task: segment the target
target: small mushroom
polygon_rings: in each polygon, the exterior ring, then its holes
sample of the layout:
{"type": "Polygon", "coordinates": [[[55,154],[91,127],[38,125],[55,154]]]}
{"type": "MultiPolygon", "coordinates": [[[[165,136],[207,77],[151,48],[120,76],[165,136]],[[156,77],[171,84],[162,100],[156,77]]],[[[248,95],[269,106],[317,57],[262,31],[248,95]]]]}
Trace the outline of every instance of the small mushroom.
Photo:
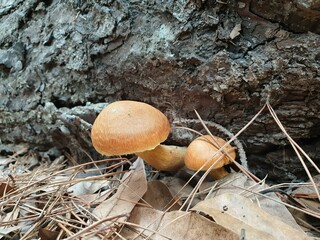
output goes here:
{"type": "Polygon", "coordinates": [[[160,145],[160,143],[166,140],[170,132],[170,125],[168,120],[164,114],[157,109],[145,103],[125,100],[112,103],[103,109],[96,119],[92,127],[91,135],[93,146],[100,154],[108,156],[123,155],[135,153],[154,168],[165,171],[174,171],[184,166],[184,162],[183,158],[187,148],[174,146],[160,145]]]}
{"type": "Polygon", "coordinates": [[[212,171],[210,171],[210,175],[215,179],[219,179],[225,177],[228,173],[223,166],[231,163],[230,155],[234,160],[236,156],[235,148],[228,144],[228,145],[224,147],[224,151],[217,153],[217,152],[222,146],[227,143],[221,138],[214,136],[214,140],[210,135],[204,135],[197,138],[191,142],[187,149],[184,159],[186,167],[192,170],[199,170],[203,166],[202,170],[205,171],[210,168],[210,166],[217,162],[212,171]],[[229,156],[225,154],[224,152],[228,153],[229,156]]]}

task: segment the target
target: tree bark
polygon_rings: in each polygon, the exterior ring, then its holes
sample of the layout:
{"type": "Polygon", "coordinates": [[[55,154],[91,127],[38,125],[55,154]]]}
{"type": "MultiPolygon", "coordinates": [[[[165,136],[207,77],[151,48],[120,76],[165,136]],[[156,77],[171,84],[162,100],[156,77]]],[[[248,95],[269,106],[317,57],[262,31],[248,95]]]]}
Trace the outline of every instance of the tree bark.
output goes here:
{"type": "MultiPolygon", "coordinates": [[[[0,137],[3,144],[1,152],[6,155],[6,145],[25,142],[42,152],[52,147],[67,149],[78,160],[89,160],[85,152],[93,153],[90,138],[90,126],[96,115],[106,103],[122,99],[131,99],[147,102],[162,110],[171,120],[196,119],[195,108],[204,120],[219,123],[235,134],[242,129],[254,116],[268,99],[290,136],[306,149],[315,162],[319,165],[320,121],[320,1],[267,1],[250,0],[236,2],[232,1],[195,0],[159,1],[110,0],[106,1],[18,0],[4,2],[0,8],[0,110],[0,137]]],[[[268,173],[271,180],[287,181],[306,178],[298,159],[292,151],[285,136],[277,126],[268,112],[264,111],[262,115],[240,135],[239,139],[245,143],[249,166],[253,172],[262,177],[268,173]]],[[[185,134],[175,134],[167,141],[185,145],[190,140],[185,134]]],[[[193,124],[189,127],[201,128],[201,124],[193,124]]]]}

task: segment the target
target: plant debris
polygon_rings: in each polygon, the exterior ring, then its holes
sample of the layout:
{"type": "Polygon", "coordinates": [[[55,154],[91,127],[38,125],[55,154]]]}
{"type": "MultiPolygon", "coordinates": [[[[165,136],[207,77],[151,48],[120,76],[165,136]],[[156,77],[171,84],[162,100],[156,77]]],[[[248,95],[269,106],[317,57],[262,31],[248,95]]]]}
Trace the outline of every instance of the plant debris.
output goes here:
{"type": "MultiPolygon", "coordinates": [[[[178,173],[162,175],[151,171],[147,174],[143,162],[139,157],[132,160],[121,158],[103,159],[73,166],[65,157],[61,156],[52,161],[45,161],[25,145],[22,149],[0,160],[0,168],[4,170],[0,174],[0,231],[1,239],[40,239],[45,240],[60,239],[210,239],[310,239],[319,233],[320,214],[319,195],[319,176],[312,176],[308,168],[304,168],[311,181],[306,183],[284,183],[273,186],[266,184],[265,179],[259,179],[242,166],[239,172],[233,172],[224,178],[214,181],[206,177],[209,170],[202,175],[182,168],[178,173]]],[[[267,107],[300,158],[303,167],[305,158],[319,171],[310,158],[294,141],[285,130],[268,102],[263,108],[267,107]]],[[[229,142],[235,140],[252,122],[262,112],[262,108],[255,118],[238,133],[232,136],[229,142]]]]}

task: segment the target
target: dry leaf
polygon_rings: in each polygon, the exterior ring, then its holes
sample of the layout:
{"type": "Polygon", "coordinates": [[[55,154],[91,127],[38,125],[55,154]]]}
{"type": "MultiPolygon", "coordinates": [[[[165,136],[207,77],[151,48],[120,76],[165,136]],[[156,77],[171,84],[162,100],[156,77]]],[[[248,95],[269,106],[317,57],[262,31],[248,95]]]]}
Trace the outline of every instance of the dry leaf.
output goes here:
{"type": "Polygon", "coordinates": [[[199,210],[202,212],[204,212],[214,218],[214,219],[219,225],[224,226],[229,229],[234,231],[235,232],[240,234],[242,230],[246,240],[257,240],[255,239],[264,240],[275,240],[275,238],[270,234],[259,230],[234,217],[229,215],[214,208],[207,209],[203,208],[200,204],[200,208],[198,205],[193,209],[195,210],[199,210]]]}
{"type": "Polygon", "coordinates": [[[277,239],[282,240],[286,239],[291,240],[305,240],[310,239],[305,233],[290,226],[281,221],[276,217],[264,211],[249,199],[240,195],[231,193],[226,193],[213,198],[205,200],[197,204],[193,209],[195,211],[200,211],[209,215],[218,223],[239,234],[242,228],[245,230],[245,239],[277,239]],[[263,234],[257,238],[260,230],[263,234]],[[268,233],[273,238],[266,238],[268,233]]]}
{"type": "Polygon", "coordinates": [[[193,187],[189,185],[186,185],[185,187],[186,182],[184,180],[174,177],[165,177],[160,181],[162,182],[167,186],[171,193],[175,198],[180,198],[184,199],[188,197],[191,193],[193,191],[193,187]]]}
{"type": "Polygon", "coordinates": [[[92,194],[98,191],[99,189],[107,187],[108,189],[110,186],[110,181],[108,180],[97,180],[91,181],[83,179],[81,182],[79,182],[68,188],[68,193],[69,191],[71,195],[76,196],[91,194],[92,194]]]}
{"type": "Polygon", "coordinates": [[[59,234],[59,233],[60,232],[56,231],[49,230],[45,228],[40,228],[39,231],[39,236],[41,240],[53,240],[57,239],[57,238],[59,234]]]}
{"type": "Polygon", "coordinates": [[[0,227],[2,222],[7,222],[17,220],[17,219],[19,215],[21,210],[19,206],[15,208],[14,209],[14,210],[10,212],[6,213],[6,214],[3,219],[0,219],[0,227]]]}
{"type": "Polygon", "coordinates": [[[16,226],[10,226],[2,225],[1,223],[12,221],[16,220],[18,218],[20,211],[20,207],[16,207],[13,211],[7,213],[4,217],[0,219],[0,237],[4,235],[8,234],[12,232],[16,232],[18,229],[20,232],[21,228],[22,227],[16,226]]]}
{"type": "Polygon", "coordinates": [[[193,212],[174,211],[165,213],[151,208],[141,207],[136,207],[133,211],[128,221],[139,226],[133,227],[130,223],[119,234],[126,239],[145,239],[145,237],[151,237],[147,239],[158,240],[166,240],[170,239],[179,240],[199,239],[204,240],[211,239],[220,240],[238,240],[239,236],[233,232],[209,220],[208,219],[193,212]],[[138,232],[140,233],[138,238],[138,232]]]}
{"type": "MultiPolygon", "coordinates": [[[[296,219],[296,221],[308,231],[312,233],[312,232],[318,235],[319,235],[320,231],[319,231],[318,227],[320,224],[320,219],[309,215],[295,209],[290,209],[290,211],[295,219],[296,219]]],[[[297,201],[301,204],[306,204],[308,201],[308,209],[312,211],[315,207],[317,208],[315,212],[319,212],[319,206],[320,208],[319,202],[307,200],[307,199],[300,201],[300,199],[297,199],[297,201]],[[311,203],[312,201],[314,204],[314,205],[311,203]]]]}
{"type": "Polygon", "coordinates": [[[130,213],[135,206],[145,193],[147,190],[147,183],[145,173],[144,164],[142,159],[138,158],[132,165],[132,170],[124,174],[120,184],[116,193],[110,198],[103,202],[99,205],[93,210],[93,214],[99,218],[102,219],[106,217],[112,217],[123,216],[118,219],[124,221],[128,218],[125,215],[129,216],[130,213]]]}
{"type": "Polygon", "coordinates": [[[148,182],[148,187],[147,191],[143,197],[144,201],[140,201],[143,203],[144,202],[150,206],[158,210],[167,210],[169,207],[171,212],[173,210],[177,210],[180,208],[179,204],[173,202],[175,201],[168,188],[165,184],[160,181],[155,180],[157,181],[154,181],[148,182]]]}
{"type": "Polygon", "coordinates": [[[0,236],[2,237],[6,235],[11,233],[16,232],[21,229],[20,228],[19,226],[14,226],[12,227],[0,227],[0,236]]]}
{"type": "Polygon", "coordinates": [[[6,183],[2,182],[0,182],[0,198],[1,198],[12,190],[13,190],[13,187],[6,183]]]}
{"type": "Polygon", "coordinates": [[[232,30],[229,36],[231,38],[229,39],[233,39],[235,38],[239,35],[240,35],[241,28],[241,24],[236,24],[234,28],[232,30]]]}
{"type": "MultiPolygon", "coordinates": [[[[221,184],[217,184],[219,185],[215,187],[219,189],[213,192],[210,198],[220,195],[224,193],[237,193],[249,198],[254,201],[258,201],[260,207],[271,215],[278,217],[280,220],[293,227],[300,230],[300,226],[296,223],[293,217],[286,207],[282,204],[278,202],[272,200],[265,197],[266,196],[276,200],[280,201],[276,194],[271,192],[263,195],[262,197],[252,192],[259,192],[269,187],[268,185],[263,183],[259,184],[247,178],[247,176],[240,172],[236,173],[229,174],[226,178],[222,179],[221,184]],[[244,190],[248,189],[249,191],[244,190]]],[[[206,183],[206,188],[209,188],[210,184],[206,183]]],[[[211,185],[215,185],[214,181],[211,185]]]]}
{"type": "Polygon", "coordinates": [[[1,155],[0,160],[0,170],[1,170],[9,164],[9,163],[17,161],[16,160],[16,159],[8,157],[2,157],[1,155]]]}
{"type": "MultiPolygon", "coordinates": [[[[317,200],[318,198],[317,194],[315,191],[315,190],[310,181],[307,184],[309,185],[304,185],[300,186],[292,192],[291,196],[295,198],[306,198],[313,199],[317,200]]],[[[313,179],[316,185],[320,186],[320,175],[317,175],[313,177],[313,179]]]]}
{"type": "MultiPolygon", "coordinates": [[[[320,212],[320,203],[319,203],[317,194],[315,190],[310,181],[306,183],[301,186],[297,185],[298,186],[300,186],[292,192],[291,197],[295,199],[294,200],[307,209],[319,214],[320,212]]],[[[305,227],[310,231],[310,230],[318,233],[320,232],[318,228],[318,227],[320,223],[320,219],[318,218],[313,217],[307,214],[300,211],[294,209],[290,209],[290,211],[299,224],[305,227]]],[[[320,175],[315,175],[313,179],[316,185],[320,186],[320,175]]]]}
{"type": "MultiPolygon", "coordinates": [[[[317,229],[320,223],[320,219],[314,217],[302,212],[295,209],[290,209],[290,211],[299,224],[305,227],[309,230],[319,233],[319,229],[317,229]]],[[[320,210],[320,204],[317,197],[315,199],[311,198],[300,198],[296,196],[294,198],[296,202],[297,202],[309,210],[319,214],[320,210]]]]}
{"type": "Polygon", "coordinates": [[[101,203],[111,195],[114,190],[112,189],[107,189],[107,190],[99,192],[100,193],[90,194],[80,195],[76,197],[77,199],[78,197],[79,201],[86,205],[91,206],[93,204],[99,204],[101,203]]]}

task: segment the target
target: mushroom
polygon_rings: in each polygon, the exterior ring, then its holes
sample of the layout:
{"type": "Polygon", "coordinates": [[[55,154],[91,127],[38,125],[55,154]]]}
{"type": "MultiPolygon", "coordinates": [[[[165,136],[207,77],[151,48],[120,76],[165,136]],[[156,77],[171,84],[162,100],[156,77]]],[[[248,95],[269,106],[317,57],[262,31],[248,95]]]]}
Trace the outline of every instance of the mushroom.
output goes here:
{"type": "Polygon", "coordinates": [[[134,153],[139,156],[145,161],[153,167],[159,170],[170,171],[174,171],[184,166],[184,155],[187,148],[168,145],[160,145],[160,143],[166,140],[170,132],[170,125],[168,120],[164,114],[157,109],[145,103],[134,101],[125,100],[112,103],[105,107],[97,117],[92,127],[91,135],[93,146],[100,154],[108,156],[121,155],[125,155],[134,153]]]}
{"type": "Polygon", "coordinates": [[[192,170],[199,170],[203,166],[202,170],[205,171],[209,169],[211,165],[217,162],[209,174],[215,179],[219,179],[225,177],[228,173],[223,166],[232,162],[229,156],[233,159],[236,157],[235,148],[228,144],[222,149],[224,151],[218,152],[219,149],[227,143],[221,138],[214,136],[214,140],[210,135],[204,135],[197,138],[191,142],[187,149],[184,159],[186,167],[192,170]]]}

